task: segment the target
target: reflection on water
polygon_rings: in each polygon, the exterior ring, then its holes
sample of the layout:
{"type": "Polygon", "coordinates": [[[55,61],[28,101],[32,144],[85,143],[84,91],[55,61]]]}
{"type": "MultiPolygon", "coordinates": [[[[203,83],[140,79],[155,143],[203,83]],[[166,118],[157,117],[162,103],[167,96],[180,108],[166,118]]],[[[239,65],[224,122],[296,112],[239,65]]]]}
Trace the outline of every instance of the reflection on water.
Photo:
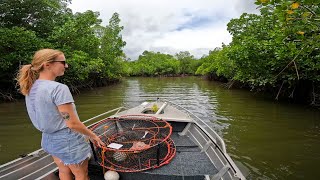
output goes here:
{"type": "MultiPolygon", "coordinates": [[[[131,107],[138,105],[145,101],[159,98],[169,100],[186,108],[209,123],[224,139],[227,145],[227,151],[236,162],[249,179],[316,179],[320,174],[317,169],[320,165],[320,112],[316,110],[311,110],[300,106],[280,103],[272,101],[246,91],[225,89],[218,83],[207,81],[197,77],[188,77],[184,78],[125,78],[121,84],[86,91],[74,97],[81,120],[85,120],[95,115],[120,106],[131,107]]],[[[27,153],[40,147],[40,134],[32,126],[27,116],[23,101],[14,103],[0,104],[0,164],[15,158],[20,154],[27,153]]]]}

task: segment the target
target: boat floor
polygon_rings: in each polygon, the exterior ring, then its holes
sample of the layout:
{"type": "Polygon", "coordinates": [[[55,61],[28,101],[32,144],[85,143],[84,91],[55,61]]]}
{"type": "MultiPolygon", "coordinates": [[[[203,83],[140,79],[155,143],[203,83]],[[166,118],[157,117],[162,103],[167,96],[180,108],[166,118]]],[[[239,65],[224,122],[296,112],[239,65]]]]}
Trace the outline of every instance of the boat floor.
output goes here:
{"type": "MultiPolygon", "coordinates": [[[[153,178],[159,180],[163,179],[167,180],[186,179],[199,179],[203,180],[205,175],[213,175],[218,173],[218,170],[214,166],[206,154],[203,151],[202,153],[200,148],[186,136],[182,136],[178,135],[178,132],[174,132],[171,136],[175,144],[176,148],[176,155],[169,164],[163,166],[159,168],[145,171],[137,173],[120,173],[120,179],[123,180],[149,179],[153,178]]],[[[96,166],[99,165],[92,165],[89,167],[90,179],[103,179],[102,172],[102,168],[96,166]]]]}

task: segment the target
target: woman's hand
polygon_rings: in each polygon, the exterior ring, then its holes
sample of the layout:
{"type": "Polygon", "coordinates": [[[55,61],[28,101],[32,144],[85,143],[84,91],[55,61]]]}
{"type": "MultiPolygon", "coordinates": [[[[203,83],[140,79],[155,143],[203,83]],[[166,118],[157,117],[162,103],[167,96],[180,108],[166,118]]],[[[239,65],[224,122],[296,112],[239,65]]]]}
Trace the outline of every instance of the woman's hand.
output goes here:
{"type": "Polygon", "coordinates": [[[98,146],[98,147],[102,148],[100,147],[105,146],[105,144],[95,133],[92,138],[91,136],[90,139],[90,140],[96,142],[98,146]]]}

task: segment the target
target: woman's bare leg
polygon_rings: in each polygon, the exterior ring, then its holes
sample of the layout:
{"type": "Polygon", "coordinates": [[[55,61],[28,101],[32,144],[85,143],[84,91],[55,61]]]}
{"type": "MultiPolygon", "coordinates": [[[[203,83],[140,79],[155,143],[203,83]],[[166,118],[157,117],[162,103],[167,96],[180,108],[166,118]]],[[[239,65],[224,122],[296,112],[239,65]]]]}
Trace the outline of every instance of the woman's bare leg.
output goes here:
{"type": "Polygon", "coordinates": [[[52,156],[54,160],[54,161],[57,165],[59,169],[59,178],[62,180],[72,180],[73,178],[72,172],[71,171],[69,167],[64,165],[62,161],[58,158],[54,156],[52,156]]]}
{"type": "Polygon", "coordinates": [[[68,165],[68,166],[73,174],[75,175],[75,179],[78,180],[87,180],[89,179],[88,174],[88,159],[85,160],[81,163],[80,164],[68,165]]]}

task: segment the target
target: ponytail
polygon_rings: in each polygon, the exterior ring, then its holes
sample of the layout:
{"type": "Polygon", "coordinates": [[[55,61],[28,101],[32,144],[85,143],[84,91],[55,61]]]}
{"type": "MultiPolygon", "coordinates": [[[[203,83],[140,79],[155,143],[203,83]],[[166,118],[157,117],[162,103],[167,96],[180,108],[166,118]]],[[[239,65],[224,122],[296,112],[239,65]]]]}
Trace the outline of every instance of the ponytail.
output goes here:
{"type": "Polygon", "coordinates": [[[17,85],[21,86],[20,87],[20,91],[24,96],[28,95],[33,84],[39,76],[39,73],[43,70],[43,66],[45,62],[49,62],[53,61],[56,57],[64,53],[60,51],[52,49],[41,49],[36,52],[33,57],[32,63],[27,65],[23,65],[20,69],[16,79],[18,80],[17,85]]]}
{"type": "Polygon", "coordinates": [[[24,96],[28,95],[33,84],[38,77],[37,73],[33,70],[33,68],[31,64],[27,64],[29,65],[24,65],[21,67],[17,76],[17,79],[18,83],[17,83],[20,87],[20,91],[24,96]]]}

